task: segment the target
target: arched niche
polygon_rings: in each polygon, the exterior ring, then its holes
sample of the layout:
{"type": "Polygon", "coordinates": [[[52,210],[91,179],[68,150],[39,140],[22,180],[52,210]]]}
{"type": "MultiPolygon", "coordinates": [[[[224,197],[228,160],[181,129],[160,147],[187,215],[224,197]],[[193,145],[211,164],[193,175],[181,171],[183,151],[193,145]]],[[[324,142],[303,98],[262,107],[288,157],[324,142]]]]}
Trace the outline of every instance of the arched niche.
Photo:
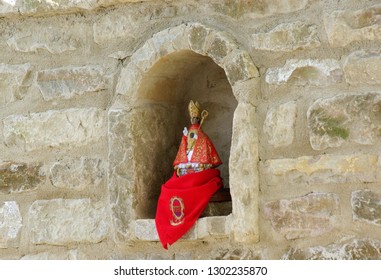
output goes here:
{"type": "MultiPolygon", "coordinates": [[[[209,117],[205,122],[204,130],[213,141],[225,164],[221,168],[226,187],[230,187],[232,199],[232,214],[218,219],[226,225],[219,236],[232,236],[235,241],[246,242],[258,242],[258,142],[255,109],[256,97],[258,93],[258,72],[250,57],[228,34],[197,24],[185,24],[158,32],[150,39],[134,54],[126,67],[122,69],[116,91],[116,99],[109,111],[109,181],[110,198],[116,241],[126,242],[138,239],[145,240],[155,240],[154,217],[161,184],[169,178],[172,172],[172,163],[177,151],[183,127],[189,124],[187,105],[190,99],[197,100],[209,111],[209,117]]],[[[209,225],[206,217],[203,223],[209,225]]],[[[195,239],[199,238],[195,229],[195,239]]]]}
{"type": "MultiPolygon", "coordinates": [[[[204,108],[208,110],[209,115],[203,124],[203,130],[207,133],[214,143],[223,163],[219,168],[223,179],[225,188],[229,189],[229,158],[231,145],[233,113],[238,103],[234,96],[229,82],[223,69],[216,64],[210,57],[200,55],[189,50],[183,50],[166,55],[159,59],[155,64],[144,76],[138,91],[134,119],[138,120],[139,124],[134,130],[135,151],[134,155],[137,162],[136,171],[140,174],[136,187],[137,200],[136,211],[137,219],[151,219],[155,217],[157,201],[160,193],[160,187],[172,174],[173,170],[172,165],[181,139],[183,128],[189,125],[189,116],[187,107],[190,100],[198,100],[204,108]]],[[[208,208],[213,208],[207,215],[224,215],[228,214],[229,203],[220,202],[214,204],[208,208]]]]}

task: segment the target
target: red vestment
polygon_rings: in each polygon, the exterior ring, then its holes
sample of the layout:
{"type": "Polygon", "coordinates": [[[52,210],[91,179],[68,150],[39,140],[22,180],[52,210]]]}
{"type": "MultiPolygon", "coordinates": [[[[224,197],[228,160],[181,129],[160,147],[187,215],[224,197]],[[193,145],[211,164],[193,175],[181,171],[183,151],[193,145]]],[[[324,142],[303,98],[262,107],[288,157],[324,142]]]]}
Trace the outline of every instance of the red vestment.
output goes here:
{"type": "MultiPolygon", "coordinates": [[[[218,169],[211,168],[205,170],[188,174],[178,177],[175,171],[170,179],[162,186],[157,208],[155,221],[158,234],[163,247],[167,249],[168,244],[171,245],[179,239],[192,227],[207,205],[211,196],[222,186],[222,180],[218,169]]],[[[194,163],[203,164],[215,167],[222,163],[213,144],[206,134],[201,131],[198,124],[194,124],[188,129],[198,129],[197,137],[190,162],[188,161],[187,152],[187,137],[183,136],[176,158],[173,164],[175,166],[179,164],[194,163]]]]}
{"type": "MultiPolygon", "coordinates": [[[[189,162],[194,163],[207,164],[211,164],[215,166],[222,164],[217,152],[212,142],[206,134],[200,129],[198,124],[193,124],[188,130],[194,129],[198,129],[198,137],[196,141],[191,160],[189,162]]],[[[178,152],[173,164],[174,166],[179,164],[188,162],[187,154],[187,137],[183,135],[181,142],[178,152]]]]}

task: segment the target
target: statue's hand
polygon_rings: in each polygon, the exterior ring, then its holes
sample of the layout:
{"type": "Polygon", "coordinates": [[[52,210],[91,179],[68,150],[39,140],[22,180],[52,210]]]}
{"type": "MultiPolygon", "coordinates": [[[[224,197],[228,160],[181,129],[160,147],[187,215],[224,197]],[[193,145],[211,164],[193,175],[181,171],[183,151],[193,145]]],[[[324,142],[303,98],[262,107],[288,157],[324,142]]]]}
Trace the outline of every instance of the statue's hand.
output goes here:
{"type": "Polygon", "coordinates": [[[188,131],[187,127],[184,127],[183,133],[185,137],[186,136],[188,135],[188,131]]]}

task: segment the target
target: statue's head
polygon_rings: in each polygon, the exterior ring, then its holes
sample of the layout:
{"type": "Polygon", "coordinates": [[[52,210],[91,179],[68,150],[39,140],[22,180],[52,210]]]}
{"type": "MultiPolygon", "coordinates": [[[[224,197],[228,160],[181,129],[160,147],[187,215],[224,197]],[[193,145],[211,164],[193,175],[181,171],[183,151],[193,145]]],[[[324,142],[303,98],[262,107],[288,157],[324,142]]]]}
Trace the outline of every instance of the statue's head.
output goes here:
{"type": "Polygon", "coordinates": [[[208,112],[206,110],[202,110],[200,103],[198,101],[194,102],[191,100],[188,106],[189,113],[191,122],[191,124],[200,124],[201,127],[202,123],[207,116],[208,116],[208,112]]]}
{"type": "Polygon", "coordinates": [[[194,102],[191,100],[188,106],[189,113],[191,122],[193,124],[199,124],[201,120],[201,107],[198,101],[194,102]]]}

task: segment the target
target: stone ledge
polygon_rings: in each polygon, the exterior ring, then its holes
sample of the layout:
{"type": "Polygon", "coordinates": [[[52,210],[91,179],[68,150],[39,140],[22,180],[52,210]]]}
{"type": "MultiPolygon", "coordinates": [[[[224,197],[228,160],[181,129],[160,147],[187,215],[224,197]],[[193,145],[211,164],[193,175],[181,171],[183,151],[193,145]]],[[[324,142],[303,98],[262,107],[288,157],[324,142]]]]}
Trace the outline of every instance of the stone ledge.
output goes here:
{"type": "MultiPolygon", "coordinates": [[[[227,216],[223,216],[205,217],[199,219],[196,223],[180,240],[198,240],[205,239],[209,237],[216,238],[221,238],[229,236],[231,229],[231,224],[232,214],[227,216]]],[[[142,241],[160,241],[157,233],[154,219],[138,219],[133,222],[133,227],[134,239],[142,241]]]]}

